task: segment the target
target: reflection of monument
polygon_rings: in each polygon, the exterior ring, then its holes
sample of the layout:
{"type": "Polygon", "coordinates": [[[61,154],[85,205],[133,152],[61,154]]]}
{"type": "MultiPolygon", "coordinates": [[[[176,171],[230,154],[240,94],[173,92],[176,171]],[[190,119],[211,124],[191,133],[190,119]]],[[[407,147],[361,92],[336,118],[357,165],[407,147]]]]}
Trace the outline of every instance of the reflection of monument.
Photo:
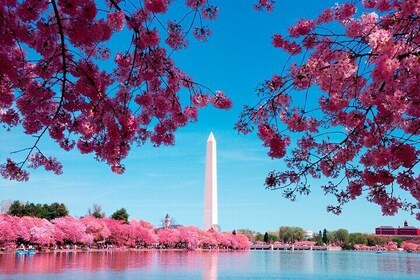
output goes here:
{"type": "Polygon", "coordinates": [[[217,280],[218,278],[218,253],[216,252],[204,252],[203,256],[202,254],[203,260],[202,280],[217,280]]]}
{"type": "Polygon", "coordinates": [[[217,171],[216,148],[216,140],[211,132],[207,141],[206,158],[205,184],[204,203],[204,229],[207,230],[212,228],[216,230],[220,229],[219,228],[218,223],[218,216],[217,193],[217,171]]]}

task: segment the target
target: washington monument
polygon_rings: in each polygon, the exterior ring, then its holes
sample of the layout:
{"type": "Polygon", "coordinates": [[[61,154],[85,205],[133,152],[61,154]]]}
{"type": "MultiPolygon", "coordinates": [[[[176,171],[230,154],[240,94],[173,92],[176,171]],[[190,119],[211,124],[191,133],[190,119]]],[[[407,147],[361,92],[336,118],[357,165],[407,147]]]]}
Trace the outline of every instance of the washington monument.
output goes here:
{"type": "Polygon", "coordinates": [[[216,147],[216,140],[211,132],[207,140],[206,157],[205,185],[204,202],[204,229],[207,230],[212,228],[216,230],[220,229],[219,228],[218,223],[218,215],[217,192],[217,170],[216,147]]]}

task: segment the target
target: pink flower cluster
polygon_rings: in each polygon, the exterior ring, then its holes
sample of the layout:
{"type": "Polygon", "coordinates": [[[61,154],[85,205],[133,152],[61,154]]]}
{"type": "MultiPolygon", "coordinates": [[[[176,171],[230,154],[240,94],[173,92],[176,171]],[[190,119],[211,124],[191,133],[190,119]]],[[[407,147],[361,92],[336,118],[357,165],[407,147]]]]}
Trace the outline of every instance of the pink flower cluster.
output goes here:
{"type": "Polygon", "coordinates": [[[192,8],[194,9],[198,9],[204,5],[205,5],[207,1],[205,0],[186,0],[186,4],[187,6],[192,8]]]}
{"type": "Polygon", "coordinates": [[[199,40],[206,41],[211,34],[211,30],[206,27],[195,27],[193,33],[195,38],[199,40]]]}
{"type": "Polygon", "coordinates": [[[401,248],[403,248],[405,250],[409,252],[420,252],[420,245],[415,243],[405,241],[401,243],[401,248]]]}
{"type": "Polygon", "coordinates": [[[303,20],[298,21],[298,23],[290,28],[289,29],[289,33],[291,37],[295,38],[309,34],[313,29],[316,25],[315,21],[311,20],[307,20],[301,19],[303,20]]]}
{"type": "Polygon", "coordinates": [[[35,168],[39,168],[37,167],[42,166],[44,167],[46,171],[52,171],[57,175],[63,174],[62,173],[62,166],[60,162],[59,162],[54,158],[50,157],[46,157],[42,154],[38,152],[30,157],[29,161],[30,163],[30,167],[35,168]]]}
{"type": "Polygon", "coordinates": [[[291,42],[285,39],[279,34],[275,34],[273,37],[272,43],[274,47],[283,49],[292,55],[299,54],[301,51],[302,50],[300,46],[295,42],[291,42]]]}
{"type": "Polygon", "coordinates": [[[24,154],[22,163],[9,159],[0,166],[0,173],[4,178],[23,181],[27,180],[29,175],[25,168],[43,166],[46,170],[61,174],[62,167],[58,160],[42,153],[39,148],[43,138],[50,137],[66,152],[76,147],[82,153],[93,153],[98,160],[106,162],[114,173],[123,173],[125,168],[122,162],[129,152],[133,144],[148,141],[155,145],[170,145],[174,143],[174,132],[179,128],[197,120],[199,109],[211,103],[217,108],[228,109],[233,105],[225,94],[217,92],[213,95],[203,92],[204,88],[175,66],[167,45],[175,50],[187,47],[187,38],[194,37],[205,41],[211,33],[205,24],[207,19],[215,19],[218,8],[203,0],[187,0],[184,5],[185,13],[194,12],[204,15],[190,20],[180,15],[180,19],[168,23],[168,37],[162,36],[159,14],[166,13],[173,1],[165,0],[145,0],[135,5],[124,5],[118,0],[106,0],[107,9],[99,8],[94,0],[54,0],[48,1],[29,0],[25,1],[1,1],[0,10],[1,26],[0,41],[0,120],[7,129],[21,124],[25,132],[35,138],[33,147],[15,147],[24,154]],[[116,41],[116,33],[122,30],[131,33],[125,38],[133,38],[126,45],[116,41]],[[181,97],[184,92],[192,92],[191,100],[181,97]]]}
{"type": "Polygon", "coordinates": [[[31,244],[50,247],[67,244],[88,245],[97,243],[136,248],[172,248],[193,250],[198,249],[231,249],[235,250],[246,249],[250,247],[251,243],[245,235],[220,232],[212,231],[214,230],[205,231],[193,226],[173,228],[156,228],[151,224],[145,221],[131,220],[129,224],[125,224],[121,221],[108,218],[99,219],[91,216],[78,219],[68,216],[55,219],[51,221],[34,217],[19,217],[0,214],[0,247],[5,248],[12,248],[17,246],[18,240],[31,244]]]}
{"type": "Polygon", "coordinates": [[[334,195],[337,200],[338,206],[328,206],[329,210],[340,213],[343,205],[365,193],[369,201],[380,205],[384,215],[393,215],[403,208],[420,218],[420,189],[418,169],[419,157],[420,107],[418,75],[420,68],[418,53],[419,38],[413,30],[417,30],[420,20],[417,15],[420,10],[420,2],[409,0],[398,1],[378,0],[364,0],[361,4],[367,9],[374,9],[368,13],[357,14],[357,3],[344,3],[325,10],[314,20],[302,19],[289,29],[288,37],[275,33],[272,42],[274,47],[281,48],[292,55],[303,54],[299,64],[292,61],[284,66],[287,72],[263,83],[257,91],[261,101],[253,107],[246,106],[236,127],[239,132],[248,133],[257,127],[257,133],[264,146],[269,148],[269,156],[276,158],[285,158],[287,170],[269,173],[266,180],[266,187],[272,189],[283,189],[286,197],[294,199],[296,193],[308,193],[310,177],[317,179],[323,176],[330,180],[323,188],[326,193],[334,195]],[[296,148],[287,150],[290,139],[296,140],[296,148]],[[409,201],[402,199],[407,191],[411,196],[409,201]]]}
{"type": "Polygon", "coordinates": [[[168,27],[169,35],[165,42],[172,48],[176,50],[187,47],[187,42],[185,39],[181,25],[173,23],[174,22],[168,22],[168,27]]]}
{"type": "Polygon", "coordinates": [[[261,11],[266,10],[268,12],[272,12],[274,8],[275,1],[273,0],[258,0],[258,3],[254,4],[254,9],[258,10],[256,11],[261,11]]]}
{"type": "Polygon", "coordinates": [[[304,246],[308,247],[315,246],[317,242],[313,241],[297,241],[293,244],[296,246],[304,246]]]}
{"type": "Polygon", "coordinates": [[[144,2],[145,8],[146,10],[151,12],[154,13],[166,13],[168,7],[170,3],[170,1],[168,0],[145,0],[144,2]]]}
{"type": "Polygon", "coordinates": [[[230,99],[221,91],[216,91],[216,93],[212,99],[211,98],[211,102],[215,108],[224,109],[229,109],[232,107],[232,103],[230,99]]]}
{"type": "Polygon", "coordinates": [[[208,6],[207,8],[203,8],[202,11],[202,15],[204,19],[206,19],[213,20],[217,18],[218,12],[218,7],[214,6],[208,6]]]}
{"type": "Polygon", "coordinates": [[[264,146],[269,147],[270,151],[269,149],[268,155],[272,158],[281,158],[285,156],[286,152],[286,146],[289,144],[290,140],[288,137],[282,138],[274,129],[267,125],[260,124],[258,128],[258,137],[264,142],[264,146]]]}

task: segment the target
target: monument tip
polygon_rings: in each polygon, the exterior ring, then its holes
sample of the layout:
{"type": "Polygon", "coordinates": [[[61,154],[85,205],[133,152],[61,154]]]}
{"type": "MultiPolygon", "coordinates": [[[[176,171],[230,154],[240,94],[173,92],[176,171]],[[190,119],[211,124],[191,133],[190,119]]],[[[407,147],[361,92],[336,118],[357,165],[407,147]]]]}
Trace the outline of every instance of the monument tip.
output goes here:
{"type": "Polygon", "coordinates": [[[213,141],[211,142],[215,142],[215,139],[213,133],[211,132],[207,140],[208,142],[213,141]]]}

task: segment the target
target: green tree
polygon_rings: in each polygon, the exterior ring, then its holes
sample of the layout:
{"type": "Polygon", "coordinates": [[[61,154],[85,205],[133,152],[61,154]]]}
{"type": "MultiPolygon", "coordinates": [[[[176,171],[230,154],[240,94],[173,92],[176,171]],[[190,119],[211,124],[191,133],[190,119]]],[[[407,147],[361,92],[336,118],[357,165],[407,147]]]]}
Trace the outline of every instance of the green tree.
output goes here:
{"type": "Polygon", "coordinates": [[[322,246],[324,244],[322,238],[322,234],[321,229],[318,234],[315,239],[317,243],[318,246],[322,246]]]}
{"type": "Polygon", "coordinates": [[[368,235],[367,238],[367,245],[370,246],[382,245],[385,242],[382,239],[376,236],[372,235],[368,235]]]}
{"type": "Polygon", "coordinates": [[[118,220],[122,220],[126,223],[128,223],[128,219],[129,215],[124,207],[114,212],[111,216],[112,219],[118,220]]]}
{"type": "Polygon", "coordinates": [[[265,232],[263,240],[265,243],[269,243],[269,239],[268,232],[265,232]]]}
{"type": "Polygon", "coordinates": [[[278,236],[276,234],[270,233],[268,235],[269,240],[273,242],[277,241],[278,240],[278,236]]]}
{"type": "Polygon", "coordinates": [[[349,237],[349,233],[348,230],[344,229],[339,229],[334,232],[336,242],[337,240],[342,247],[346,242],[347,242],[349,237]]]}
{"type": "Polygon", "coordinates": [[[328,244],[329,242],[327,234],[329,232],[325,229],[324,228],[322,236],[322,240],[324,244],[328,244]]]}
{"type": "Polygon", "coordinates": [[[395,242],[396,242],[399,248],[401,244],[404,240],[400,237],[396,237],[391,240],[395,242]]]}
{"type": "Polygon", "coordinates": [[[285,226],[281,226],[279,229],[279,236],[280,240],[284,242],[284,243],[288,243],[292,242],[293,237],[293,233],[291,227],[285,226]]]}
{"type": "Polygon", "coordinates": [[[367,235],[362,233],[350,233],[349,235],[348,242],[354,246],[356,244],[362,244],[366,245],[367,243],[367,235]]]}
{"type": "Polygon", "coordinates": [[[25,215],[25,205],[19,201],[15,200],[17,201],[13,201],[9,208],[9,209],[7,212],[7,214],[15,216],[22,217],[25,215]]]}
{"type": "Polygon", "coordinates": [[[11,205],[7,214],[21,217],[26,216],[39,217],[39,218],[51,220],[59,217],[63,217],[69,214],[67,207],[63,203],[59,203],[55,202],[49,205],[47,204],[37,204],[26,202],[28,203],[24,204],[18,201],[14,201],[11,205]]]}
{"type": "Polygon", "coordinates": [[[232,232],[232,235],[236,235],[236,231],[235,228],[232,232]]]}
{"type": "Polygon", "coordinates": [[[292,227],[292,243],[296,241],[300,241],[304,239],[304,230],[302,228],[298,227],[292,227]]]}
{"type": "Polygon", "coordinates": [[[264,241],[264,235],[263,234],[258,232],[258,233],[255,234],[255,241],[264,241]]]}
{"type": "Polygon", "coordinates": [[[304,239],[304,231],[302,228],[298,227],[294,227],[282,226],[279,230],[279,238],[285,243],[294,243],[295,241],[299,241],[304,239]]]}
{"type": "Polygon", "coordinates": [[[335,231],[329,231],[328,230],[327,235],[328,244],[330,244],[338,241],[335,235],[335,231]]]}
{"type": "Polygon", "coordinates": [[[23,210],[24,216],[37,216],[38,213],[41,214],[39,210],[35,204],[27,202],[24,206],[24,212],[23,210]]]}
{"type": "Polygon", "coordinates": [[[47,215],[45,218],[49,220],[52,220],[56,218],[68,216],[69,214],[69,212],[66,206],[62,203],[55,202],[49,205],[46,205],[47,211],[47,215]]]}

